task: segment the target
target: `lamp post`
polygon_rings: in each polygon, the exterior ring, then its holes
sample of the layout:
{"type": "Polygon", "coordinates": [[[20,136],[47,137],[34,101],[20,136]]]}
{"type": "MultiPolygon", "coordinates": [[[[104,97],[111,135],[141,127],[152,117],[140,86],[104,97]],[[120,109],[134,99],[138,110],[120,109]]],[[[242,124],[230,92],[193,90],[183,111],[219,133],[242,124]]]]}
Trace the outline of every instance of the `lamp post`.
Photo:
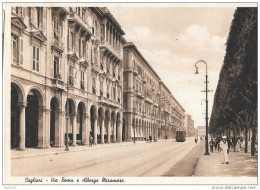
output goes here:
{"type": "Polygon", "coordinates": [[[204,92],[206,93],[206,101],[205,99],[206,105],[206,130],[205,145],[205,154],[203,155],[211,155],[209,154],[208,145],[208,92],[213,92],[209,90],[208,89],[208,78],[207,67],[207,63],[205,61],[201,60],[200,60],[198,61],[197,61],[195,65],[196,71],[195,75],[196,74],[200,74],[198,73],[198,69],[197,64],[201,62],[205,64],[206,66],[206,76],[205,74],[206,79],[205,84],[206,82],[206,87],[205,91],[201,91],[204,92]]]}
{"type": "Polygon", "coordinates": [[[67,121],[66,126],[66,144],[65,151],[69,151],[69,138],[68,134],[69,124],[69,84],[71,79],[72,83],[74,82],[76,77],[77,71],[77,70],[74,66],[70,66],[67,72],[67,78],[68,76],[67,83],[67,103],[66,108],[67,106],[66,110],[67,108],[66,112],[67,110],[66,117],[66,123],[67,121]],[[75,74],[75,78],[73,75],[73,70],[71,69],[75,69],[76,70],[75,74]],[[72,71],[72,74],[69,74],[70,71],[72,71]]]}

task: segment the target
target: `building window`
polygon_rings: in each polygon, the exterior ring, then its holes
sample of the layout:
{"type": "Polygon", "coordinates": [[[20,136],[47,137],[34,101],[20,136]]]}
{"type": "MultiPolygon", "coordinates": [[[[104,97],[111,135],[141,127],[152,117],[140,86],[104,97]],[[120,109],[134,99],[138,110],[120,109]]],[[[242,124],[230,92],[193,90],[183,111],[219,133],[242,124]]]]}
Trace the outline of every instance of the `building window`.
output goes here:
{"type": "Polygon", "coordinates": [[[16,36],[12,36],[12,63],[16,65],[19,65],[19,52],[18,37],[16,36]]]}
{"type": "Polygon", "coordinates": [[[97,47],[94,47],[94,63],[97,64],[98,62],[98,52],[97,47]]]}
{"type": "Polygon", "coordinates": [[[103,32],[105,32],[103,23],[101,26],[101,30],[100,28],[101,32],[101,41],[105,41],[104,40],[105,33],[103,32]]]}
{"type": "Polygon", "coordinates": [[[83,58],[87,59],[86,58],[86,43],[83,39],[82,42],[82,52],[83,58]]]}
{"type": "Polygon", "coordinates": [[[41,28],[42,27],[43,17],[43,9],[39,7],[36,7],[36,13],[37,21],[36,19],[37,23],[36,23],[38,28],[41,28]]]}
{"type": "Polygon", "coordinates": [[[20,17],[22,17],[22,7],[16,7],[15,9],[15,13],[20,17]]]}
{"type": "Polygon", "coordinates": [[[82,9],[82,20],[86,22],[86,10],[84,9],[82,9]]]}
{"type": "Polygon", "coordinates": [[[121,92],[122,91],[118,90],[118,101],[120,104],[121,98],[120,99],[121,96],[121,92]]]}
{"type": "Polygon", "coordinates": [[[74,68],[71,64],[69,67],[69,81],[68,81],[70,86],[71,84],[73,87],[74,83],[74,75],[75,77],[74,73],[74,69],[72,68],[74,68]]]}
{"type": "Polygon", "coordinates": [[[109,88],[110,89],[109,84],[108,83],[107,86],[107,98],[110,98],[109,88]]]}
{"type": "Polygon", "coordinates": [[[96,80],[93,76],[92,78],[92,93],[95,94],[96,94],[96,80]]]}
{"type": "Polygon", "coordinates": [[[108,60],[107,65],[107,73],[110,73],[110,62],[108,60]]]}
{"type": "Polygon", "coordinates": [[[100,68],[103,72],[104,68],[103,63],[101,61],[100,63],[100,68]]]}
{"type": "Polygon", "coordinates": [[[57,40],[59,40],[61,36],[61,26],[60,22],[58,18],[55,18],[53,21],[54,34],[54,38],[57,40]]]}
{"type": "Polygon", "coordinates": [[[74,50],[74,33],[72,32],[70,32],[70,36],[69,43],[70,50],[74,50]]]}
{"type": "Polygon", "coordinates": [[[103,81],[100,81],[100,96],[103,96],[103,81]]]}
{"type": "Polygon", "coordinates": [[[60,79],[61,78],[59,68],[59,58],[55,56],[54,57],[54,78],[59,78],[60,79]]]}
{"type": "Polygon", "coordinates": [[[77,7],[76,10],[78,15],[81,16],[80,14],[81,12],[80,7],[77,7]]]}
{"type": "Polygon", "coordinates": [[[116,75],[115,70],[113,70],[113,76],[115,79],[116,75]]]}
{"type": "Polygon", "coordinates": [[[113,100],[116,100],[116,89],[117,88],[113,87],[113,100]]]}
{"type": "Polygon", "coordinates": [[[78,42],[78,48],[77,46],[79,53],[79,57],[82,57],[82,46],[81,39],[79,39],[78,42]]]}
{"type": "Polygon", "coordinates": [[[84,71],[81,71],[81,78],[80,87],[83,91],[85,88],[85,82],[84,77],[85,79],[84,75],[85,75],[84,71]]]}
{"type": "Polygon", "coordinates": [[[35,46],[33,46],[33,70],[40,72],[39,71],[39,58],[40,60],[39,55],[39,47],[35,46]]]}

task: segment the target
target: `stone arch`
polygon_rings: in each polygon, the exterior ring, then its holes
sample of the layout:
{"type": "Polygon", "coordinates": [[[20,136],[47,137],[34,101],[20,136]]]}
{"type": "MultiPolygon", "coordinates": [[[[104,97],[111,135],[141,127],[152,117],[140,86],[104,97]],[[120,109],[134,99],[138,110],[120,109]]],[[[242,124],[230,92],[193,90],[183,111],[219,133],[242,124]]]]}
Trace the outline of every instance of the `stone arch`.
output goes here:
{"type": "Polygon", "coordinates": [[[124,116],[123,115],[122,122],[122,142],[125,142],[126,140],[126,121],[124,116]]]}
{"type": "MultiPolygon", "coordinates": [[[[70,98],[66,100],[65,107],[66,119],[67,117],[66,122],[66,133],[64,137],[66,137],[67,134],[69,139],[74,139],[73,141],[75,146],[75,139],[76,141],[75,137],[76,139],[75,135],[73,138],[73,126],[76,125],[75,119],[76,115],[76,103],[74,99],[72,98],[70,98]]],[[[75,130],[75,127],[74,128],[75,130]]]]}
{"type": "Polygon", "coordinates": [[[78,104],[77,109],[77,119],[76,124],[77,122],[77,128],[76,126],[77,130],[76,139],[82,142],[81,143],[82,145],[83,135],[83,130],[87,130],[82,128],[86,127],[85,125],[85,121],[84,123],[85,119],[86,111],[86,106],[84,102],[82,101],[81,100],[78,104]]]}
{"type": "Polygon", "coordinates": [[[136,128],[135,130],[136,121],[135,123],[135,118],[132,118],[132,123],[131,128],[132,126],[131,131],[131,137],[132,141],[134,141],[136,136],[136,130],[135,132],[136,128]]]}
{"type": "Polygon", "coordinates": [[[40,106],[45,106],[44,94],[42,90],[43,89],[38,88],[40,87],[35,86],[31,86],[31,88],[30,86],[27,92],[27,96],[28,98],[28,94],[33,91],[35,92],[38,97],[39,105],[40,106]]]}
{"type": "Polygon", "coordinates": [[[118,138],[122,135],[119,133],[121,133],[120,129],[121,121],[121,116],[120,112],[117,112],[116,117],[116,138],[119,143],[120,138],[118,138]]]}
{"type": "Polygon", "coordinates": [[[97,139],[98,143],[104,143],[104,130],[103,126],[104,116],[104,111],[103,107],[99,107],[98,110],[97,117],[98,115],[97,120],[98,129],[97,132],[97,139]]]}
{"type": "Polygon", "coordinates": [[[25,92],[22,86],[19,82],[15,81],[12,81],[11,84],[11,90],[14,89],[15,89],[18,95],[18,101],[20,102],[24,102],[26,101],[25,92]]]}
{"type": "Polygon", "coordinates": [[[110,138],[111,132],[110,133],[111,126],[110,128],[111,124],[111,120],[110,122],[111,118],[111,114],[109,109],[107,108],[105,111],[105,126],[104,137],[104,141],[108,143],[110,143],[110,138]]]}
{"type": "Polygon", "coordinates": [[[11,123],[10,130],[11,136],[10,141],[11,139],[10,145],[11,143],[11,148],[17,148],[19,147],[20,139],[20,117],[21,111],[20,113],[21,104],[25,104],[25,99],[24,101],[25,96],[24,91],[20,83],[16,82],[11,82],[11,107],[10,111],[11,111],[10,117],[11,115],[11,120],[10,125],[11,123]]]}
{"type": "Polygon", "coordinates": [[[44,101],[42,92],[36,88],[31,87],[27,94],[26,102],[27,100],[27,105],[25,109],[25,137],[25,146],[28,147],[41,147],[45,146],[43,144],[44,126],[43,121],[44,123],[43,116],[43,108],[44,110],[43,103],[44,101]]]}
{"type": "Polygon", "coordinates": [[[76,103],[74,99],[72,98],[68,98],[66,101],[65,106],[65,110],[67,113],[67,106],[69,106],[69,113],[72,114],[72,113],[75,114],[76,110],[76,103]],[[69,101],[69,105],[68,103],[69,101]]]}
{"type": "Polygon", "coordinates": [[[139,119],[139,140],[143,139],[142,138],[142,121],[143,120],[139,119]]]}
{"type": "Polygon", "coordinates": [[[55,96],[51,98],[50,105],[50,146],[52,147],[59,144],[59,124],[60,106],[59,101],[57,97],[55,96]]]}
{"type": "Polygon", "coordinates": [[[95,133],[94,135],[95,130],[95,126],[97,117],[97,109],[95,105],[92,105],[90,108],[90,116],[91,122],[90,135],[95,138],[95,133]]]}
{"type": "Polygon", "coordinates": [[[116,114],[114,109],[111,113],[111,121],[112,131],[111,140],[114,140],[111,142],[116,142],[116,114]]]}

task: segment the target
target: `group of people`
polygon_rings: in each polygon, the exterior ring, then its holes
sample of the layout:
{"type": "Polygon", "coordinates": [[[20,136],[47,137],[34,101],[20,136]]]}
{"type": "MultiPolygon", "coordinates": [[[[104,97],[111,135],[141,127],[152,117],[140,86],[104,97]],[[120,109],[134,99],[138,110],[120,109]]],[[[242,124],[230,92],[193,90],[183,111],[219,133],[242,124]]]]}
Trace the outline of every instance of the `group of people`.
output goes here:
{"type": "Polygon", "coordinates": [[[211,141],[209,143],[210,148],[210,152],[213,152],[215,148],[215,151],[221,151],[220,143],[224,138],[225,137],[225,138],[227,142],[228,150],[228,154],[231,147],[233,147],[235,152],[240,152],[241,148],[242,140],[240,140],[240,137],[236,138],[231,138],[231,140],[225,136],[224,137],[223,135],[222,140],[219,136],[219,138],[211,138],[211,141]]]}
{"type": "MultiPolygon", "coordinates": [[[[194,140],[195,142],[197,144],[199,139],[198,139],[196,136],[194,140]]],[[[203,139],[201,136],[200,138],[201,142],[203,139]]]]}
{"type": "Polygon", "coordinates": [[[209,143],[210,148],[210,152],[213,152],[215,146],[215,152],[216,150],[221,151],[222,155],[222,163],[228,164],[229,163],[228,159],[228,155],[231,147],[233,147],[235,152],[240,152],[241,146],[241,142],[240,137],[236,138],[232,138],[231,140],[225,136],[222,136],[222,138],[215,138],[217,139],[211,138],[211,141],[209,143]]]}
{"type": "MultiPolygon", "coordinates": [[[[227,164],[229,164],[228,155],[231,147],[233,147],[235,152],[240,152],[241,148],[241,146],[243,139],[240,137],[232,138],[230,139],[225,136],[222,136],[222,139],[221,137],[213,138],[213,136],[209,142],[209,144],[210,152],[214,152],[214,150],[220,152],[221,152],[222,156],[222,163],[227,164]]],[[[195,137],[194,141],[195,141],[196,145],[198,141],[198,138],[195,137]]]]}

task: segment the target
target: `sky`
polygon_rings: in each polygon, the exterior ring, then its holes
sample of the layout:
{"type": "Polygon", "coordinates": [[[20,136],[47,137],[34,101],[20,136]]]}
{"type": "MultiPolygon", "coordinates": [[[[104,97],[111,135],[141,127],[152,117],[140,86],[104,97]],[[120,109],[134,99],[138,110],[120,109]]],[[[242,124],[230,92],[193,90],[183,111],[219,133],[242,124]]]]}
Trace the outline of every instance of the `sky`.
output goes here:
{"type": "Polygon", "coordinates": [[[120,24],[125,33],[125,39],[129,42],[133,42],[145,58],[154,69],[184,109],[186,114],[190,114],[193,118],[195,127],[205,124],[205,114],[206,110],[205,99],[206,93],[200,91],[205,90],[205,64],[201,63],[198,64],[199,71],[199,75],[195,75],[195,63],[200,60],[206,61],[208,68],[209,89],[214,91],[208,94],[209,104],[209,119],[211,112],[215,93],[218,81],[220,70],[224,59],[226,46],[225,45],[229,32],[230,27],[236,7],[143,7],[120,7],[107,7],[120,24]]]}

